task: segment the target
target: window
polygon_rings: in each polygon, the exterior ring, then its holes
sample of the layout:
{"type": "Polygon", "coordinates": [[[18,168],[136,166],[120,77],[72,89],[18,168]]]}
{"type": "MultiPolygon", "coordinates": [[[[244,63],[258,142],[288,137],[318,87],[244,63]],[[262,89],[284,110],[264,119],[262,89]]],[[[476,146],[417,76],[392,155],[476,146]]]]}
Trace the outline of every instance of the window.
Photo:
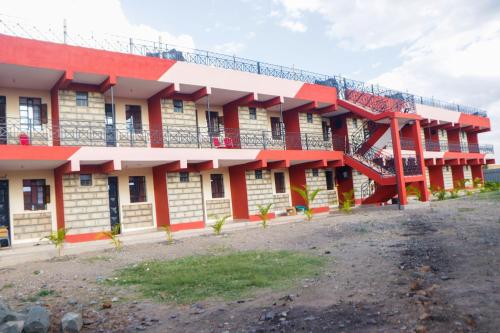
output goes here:
{"type": "Polygon", "coordinates": [[[263,178],[262,174],[262,170],[255,170],[255,179],[261,179],[263,178]]]}
{"type": "Polygon", "coordinates": [[[126,118],[127,128],[129,132],[139,134],[142,130],[141,109],[141,107],[137,105],[126,105],[126,118]]]}
{"type": "Polygon", "coordinates": [[[80,185],[83,186],[92,186],[92,175],[90,174],[80,174],[80,185]]]}
{"type": "Polygon", "coordinates": [[[307,123],[313,123],[313,114],[311,113],[307,113],[307,123]]]}
{"type": "Polygon", "coordinates": [[[88,92],[76,92],[76,105],[82,107],[87,107],[88,105],[88,92]]]}
{"type": "Polygon", "coordinates": [[[312,169],[312,176],[314,177],[318,177],[319,175],[319,170],[317,169],[312,169]]]}
{"type": "Polygon", "coordinates": [[[449,170],[449,166],[446,166],[446,170],[448,173],[449,170]]]}
{"type": "Polygon", "coordinates": [[[275,174],[274,172],[275,187],[276,193],[286,193],[285,178],[284,173],[282,172],[276,172],[275,174]]]}
{"type": "Polygon", "coordinates": [[[50,202],[50,187],[45,185],[45,179],[31,179],[29,180],[23,180],[23,189],[24,205],[24,209],[33,211],[38,210],[46,210],[46,204],[50,202]]]}
{"type": "Polygon", "coordinates": [[[327,170],[325,171],[326,185],[326,189],[329,190],[333,190],[334,188],[334,184],[333,171],[331,170],[327,170]]]}
{"type": "Polygon", "coordinates": [[[275,140],[279,140],[282,138],[281,131],[281,119],[278,117],[271,117],[270,119],[271,123],[272,139],[275,140]]]}
{"type": "Polygon", "coordinates": [[[211,179],[211,184],[212,198],[224,198],[224,188],[223,175],[221,174],[212,174],[210,175],[211,179]]]}
{"type": "Polygon", "coordinates": [[[323,138],[324,141],[329,141],[330,135],[330,127],[327,122],[322,122],[322,126],[323,138]]]}
{"type": "Polygon", "coordinates": [[[174,112],[179,113],[183,113],[183,101],[181,100],[173,100],[174,112]]]}
{"type": "Polygon", "coordinates": [[[358,126],[358,122],[356,118],[355,117],[352,121],[354,129],[355,128],[359,127],[358,126]]]}
{"type": "Polygon", "coordinates": [[[179,175],[179,181],[182,182],[189,182],[189,172],[180,172],[179,175]]]}
{"type": "Polygon", "coordinates": [[[220,133],[220,125],[221,119],[219,119],[218,112],[212,111],[206,111],[205,113],[206,117],[208,130],[211,135],[219,135],[220,133]]]}
{"type": "Polygon", "coordinates": [[[469,170],[469,166],[467,164],[466,166],[466,170],[468,171],[469,170]]]}
{"type": "Polygon", "coordinates": [[[461,130],[461,135],[464,140],[466,137],[466,133],[462,131],[461,130]]]}
{"type": "Polygon", "coordinates": [[[29,128],[41,129],[41,125],[47,123],[47,109],[46,104],[42,104],[40,98],[20,97],[19,102],[21,123],[21,127],[25,130],[29,128]]]}
{"type": "Polygon", "coordinates": [[[142,202],[146,202],[146,188],[145,177],[143,176],[131,176],[130,175],[129,180],[130,201],[131,203],[142,202]]]}
{"type": "Polygon", "coordinates": [[[249,116],[250,120],[255,120],[257,119],[257,115],[256,108],[252,107],[250,107],[249,110],[249,116]]]}

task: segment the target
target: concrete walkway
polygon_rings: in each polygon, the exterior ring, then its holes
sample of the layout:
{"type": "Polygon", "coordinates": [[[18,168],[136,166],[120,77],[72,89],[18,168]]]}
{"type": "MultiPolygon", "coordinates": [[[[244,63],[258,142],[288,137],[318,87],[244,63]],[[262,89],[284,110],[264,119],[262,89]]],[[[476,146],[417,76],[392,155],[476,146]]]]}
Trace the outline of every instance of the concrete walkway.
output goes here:
{"type": "MultiPolygon", "coordinates": [[[[0,268],[17,265],[30,262],[48,260],[57,256],[57,252],[54,246],[45,241],[38,244],[25,244],[15,245],[11,248],[2,248],[0,251],[0,268]]],[[[124,246],[140,244],[155,243],[161,242],[166,240],[166,235],[164,231],[153,230],[149,230],[145,232],[130,233],[119,236],[124,246]]],[[[63,255],[74,255],[114,248],[109,239],[79,243],[64,243],[63,255]]],[[[227,222],[223,229],[224,233],[247,229],[262,227],[260,222],[227,222]]],[[[213,234],[212,228],[208,226],[203,229],[180,231],[173,233],[174,239],[181,239],[213,234]]],[[[304,221],[304,215],[279,217],[268,222],[273,225],[278,225],[304,221]]],[[[320,213],[315,215],[315,218],[328,216],[330,213],[320,213]]]]}

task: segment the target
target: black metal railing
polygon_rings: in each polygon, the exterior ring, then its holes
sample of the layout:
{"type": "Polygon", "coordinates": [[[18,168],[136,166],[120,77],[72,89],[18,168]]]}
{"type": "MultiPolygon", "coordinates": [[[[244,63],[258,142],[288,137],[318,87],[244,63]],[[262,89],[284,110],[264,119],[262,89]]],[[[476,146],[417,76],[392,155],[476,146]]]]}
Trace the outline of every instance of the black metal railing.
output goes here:
{"type": "Polygon", "coordinates": [[[425,140],[425,147],[426,151],[441,152],[456,152],[473,153],[494,154],[494,146],[490,144],[477,144],[461,142],[457,142],[442,140],[425,140]]]}
{"type": "Polygon", "coordinates": [[[156,42],[113,35],[101,34],[94,32],[85,35],[81,33],[77,35],[72,35],[61,27],[57,28],[49,26],[34,26],[28,21],[22,22],[0,15],[0,34],[10,35],[27,38],[112,51],[174,60],[270,76],[286,79],[329,86],[337,88],[339,98],[346,99],[365,106],[376,112],[392,111],[407,112],[414,112],[416,103],[444,108],[454,111],[486,117],[486,111],[473,107],[456,104],[419,96],[370,84],[336,75],[326,75],[300,69],[277,65],[224,54],[184,47],[180,47],[164,43],[160,39],[156,42]]]}

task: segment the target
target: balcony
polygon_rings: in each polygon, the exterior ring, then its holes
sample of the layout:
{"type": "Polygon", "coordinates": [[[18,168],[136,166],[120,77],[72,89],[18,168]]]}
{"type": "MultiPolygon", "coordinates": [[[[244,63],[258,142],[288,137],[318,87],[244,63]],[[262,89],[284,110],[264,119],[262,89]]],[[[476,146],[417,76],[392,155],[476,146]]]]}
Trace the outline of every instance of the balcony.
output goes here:
{"type": "Polygon", "coordinates": [[[0,145],[9,144],[50,146],[57,142],[62,146],[131,147],[155,147],[162,146],[166,148],[198,148],[231,149],[318,150],[333,150],[333,142],[331,133],[298,133],[281,131],[261,131],[241,129],[196,127],[184,127],[180,126],[170,127],[164,126],[162,130],[143,125],[139,127],[134,127],[126,123],[110,125],[96,123],[85,121],[62,121],[58,127],[50,124],[34,124],[16,119],[9,119],[5,122],[0,122],[0,145]]]}
{"type": "Polygon", "coordinates": [[[493,145],[485,144],[469,144],[458,142],[454,142],[431,140],[425,140],[425,147],[426,151],[439,152],[452,152],[475,153],[490,154],[494,154],[494,150],[493,145]]]}

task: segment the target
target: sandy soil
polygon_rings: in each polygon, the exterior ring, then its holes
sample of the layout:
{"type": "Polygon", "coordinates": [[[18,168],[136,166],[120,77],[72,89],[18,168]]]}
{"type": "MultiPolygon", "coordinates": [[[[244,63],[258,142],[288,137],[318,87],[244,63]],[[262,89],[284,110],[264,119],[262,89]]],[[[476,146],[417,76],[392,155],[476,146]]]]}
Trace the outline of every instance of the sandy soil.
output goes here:
{"type": "Polygon", "coordinates": [[[50,309],[55,327],[64,312],[81,311],[84,315],[84,332],[302,332],[497,332],[500,325],[500,218],[499,195],[485,200],[475,196],[432,203],[431,208],[403,211],[383,209],[359,210],[350,215],[334,214],[313,221],[232,232],[219,237],[209,236],[182,240],[168,246],[162,243],[139,246],[126,246],[122,252],[105,251],[0,269],[0,296],[14,308],[21,309],[37,301],[50,309]],[[162,304],[142,299],[133,290],[109,286],[102,281],[112,277],[116,269],[144,260],[177,258],[189,255],[252,249],[282,249],[303,251],[327,257],[327,266],[318,277],[298,281],[294,287],[278,291],[262,290],[238,301],[210,300],[188,305],[162,304]],[[42,289],[53,290],[54,294],[36,299],[35,295],[42,289]],[[111,307],[103,310],[103,304],[111,307]]]}

